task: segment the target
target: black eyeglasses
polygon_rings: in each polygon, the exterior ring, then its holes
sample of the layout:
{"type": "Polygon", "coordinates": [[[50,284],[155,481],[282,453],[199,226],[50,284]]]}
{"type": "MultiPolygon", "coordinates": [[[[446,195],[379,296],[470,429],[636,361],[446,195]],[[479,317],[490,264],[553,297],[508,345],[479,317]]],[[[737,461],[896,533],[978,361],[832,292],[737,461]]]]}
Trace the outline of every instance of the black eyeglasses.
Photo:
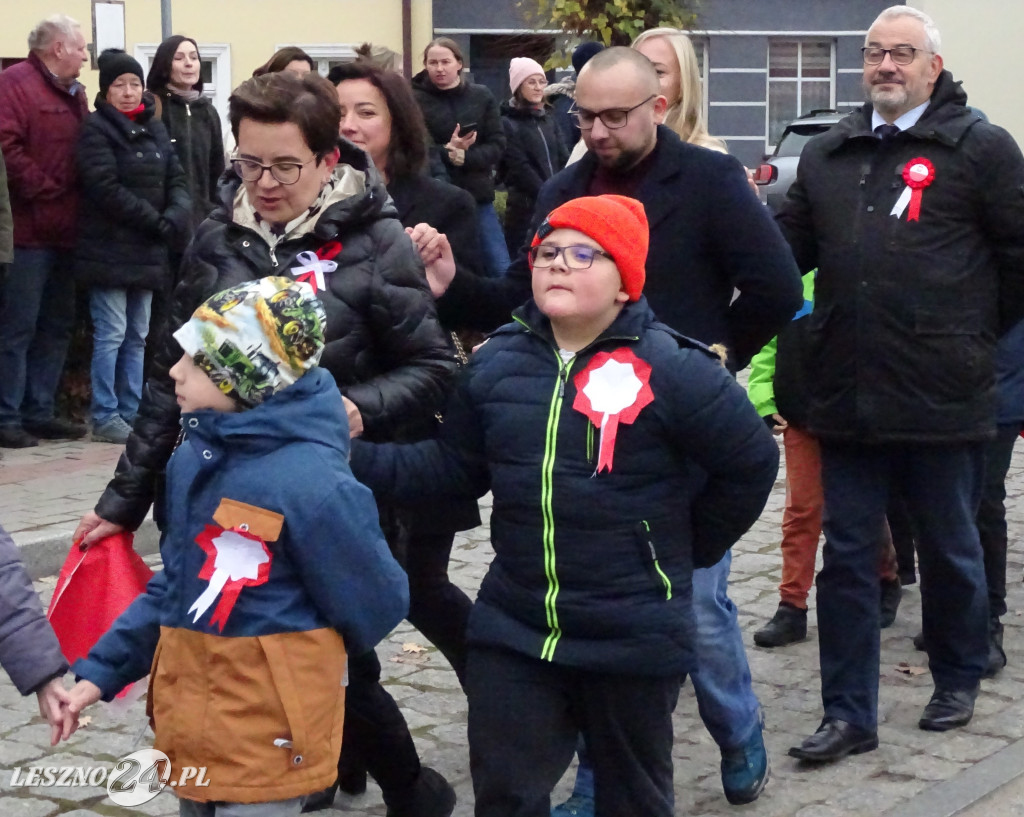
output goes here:
{"type": "Polygon", "coordinates": [[[918,51],[929,54],[935,52],[902,45],[889,49],[877,47],[865,47],[861,49],[864,63],[868,65],[877,65],[883,62],[887,53],[894,64],[903,66],[911,64],[914,60],[918,51]]]}
{"type": "Polygon", "coordinates": [[[267,165],[249,159],[235,158],[231,160],[232,167],[238,176],[245,181],[250,182],[259,181],[265,172],[269,170],[273,178],[278,182],[284,185],[291,185],[297,183],[301,174],[302,167],[314,161],[318,161],[318,157],[314,156],[309,160],[301,163],[295,162],[279,162],[267,165]]]}
{"type": "Polygon", "coordinates": [[[584,245],[571,245],[563,247],[552,245],[541,244],[531,248],[529,254],[533,266],[537,268],[547,268],[552,266],[560,255],[564,258],[567,269],[583,270],[591,267],[596,257],[601,256],[612,260],[611,255],[602,250],[584,245]]]}
{"type": "Polygon", "coordinates": [[[628,109],[610,109],[598,112],[594,112],[578,108],[574,104],[569,112],[581,130],[591,130],[596,120],[599,119],[608,129],[617,129],[625,127],[628,121],[628,114],[656,98],[658,94],[653,94],[644,100],[628,109]]]}

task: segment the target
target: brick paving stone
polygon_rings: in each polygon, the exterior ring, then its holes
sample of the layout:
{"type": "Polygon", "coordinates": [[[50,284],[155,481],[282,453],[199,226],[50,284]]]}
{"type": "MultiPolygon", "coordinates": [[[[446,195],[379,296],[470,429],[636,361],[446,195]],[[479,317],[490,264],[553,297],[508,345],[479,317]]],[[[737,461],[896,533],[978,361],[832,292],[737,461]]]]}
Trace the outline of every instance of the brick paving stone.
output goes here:
{"type": "MultiPolygon", "coordinates": [[[[1008,558],[1008,613],[1004,620],[1009,665],[996,679],[983,682],[974,720],[966,729],[940,734],[924,733],[915,726],[932,688],[929,674],[911,678],[896,671],[899,661],[926,667],[926,658],[909,643],[920,627],[920,594],[917,586],[906,587],[896,624],[881,636],[879,750],[822,767],[808,767],[787,756],[787,748],[813,732],[821,718],[815,599],[811,589],[808,641],[769,651],[752,645],[752,633],[772,616],[778,603],[780,521],[785,487],[780,477],[762,519],[734,550],[732,597],[738,605],[755,688],[765,709],[767,742],[773,765],[773,779],[758,802],[741,810],[746,817],[865,817],[879,814],[992,755],[1012,741],[1024,737],[1024,605],[1024,544],[1018,541],[1024,525],[1024,451],[1015,457],[1007,482],[1011,549],[1008,558]]],[[[176,813],[176,800],[167,792],[136,810],[116,807],[97,789],[10,788],[11,768],[21,765],[97,765],[135,750],[135,738],[145,723],[143,700],[132,705],[124,718],[96,708],[92,723],[66,744],[52,750],[33,698],[21,698],[3,675],[0,684],[0,817],[48,817],[53,814],[123,817],[134,814],[168,817],[176,813]]],[[[409,625],[402,625],[379,647],[384,682],[404,708],[424,763],[438,769],[452,781],[460,798],[455,817],[472,815],[472,792],[465,739],[465,702],[452,670],[442,656],[409,625]],[[402,645],[411,642],[428,648],[418,656],[402,653],[402,645]]],[[[119,447],[79,441],[5,453],[0,463],[0,520],[20,544],[31,540],[46,519],[61,519],[72,528],[79,508],[87,508],[102,491],[120,452],[119,447]]],[[[674,717],[677,812],[700,817],[736,815],[720,791],[718,751],[698,717],[690,684],[685,685],[674,717]]],[[[492,556],[485,526],[458,536],[450,561],[453,580],[473,596],[492,556]]],[[[385,815],[378,788],[371,783],[368,793],[355,799],[340,795],[331,814],[385,815]]],[[[572,767],[554,791],[555,803],[568,797],[573,779],[572,767]]],[[[53,591],[53,577],[35,584],[44,605],[53,591]]],[[[490,506],[485,500],[481,516],[489,518],[490,506]]],[[[147,729],[140,747],[152,739],[147,729]]]]}

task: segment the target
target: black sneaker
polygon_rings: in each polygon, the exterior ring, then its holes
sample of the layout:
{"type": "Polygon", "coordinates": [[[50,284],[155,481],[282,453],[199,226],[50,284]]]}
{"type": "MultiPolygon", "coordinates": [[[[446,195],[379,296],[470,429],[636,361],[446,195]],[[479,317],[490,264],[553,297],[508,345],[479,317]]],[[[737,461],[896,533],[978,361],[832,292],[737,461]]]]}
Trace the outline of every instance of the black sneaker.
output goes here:
{"type": "Polygon", "coordinates": [[[0,447],[13,449],[20,448],[34,447],[38,445],[38,439],[25,431],[21,426],[4,426],[0,428],[0,447]]]}
{"type": "Polygon", "coordinates": [[[804,640],[807,636],[807,610],[798,608],[786,602],[781,602],[774,616],[769,623],[754,633],[753,640],[756,645],[769,648],[782,646],[804,640]]]}
{"type": "Polygon", "coordinates": [[[890,627],[895,621],[902,594],[901,582],[898,577],[891,580],[882,580],[880,594],[880,627],[884,629],[890,627]]]}
{"type": "Polygon", "coordinates": [[[35,436],[42,439],[79,439],[87,433],[87,426],[56,417],[47,420],[39,421],[24,421],[23,425],[26,431],[35,436]]]}

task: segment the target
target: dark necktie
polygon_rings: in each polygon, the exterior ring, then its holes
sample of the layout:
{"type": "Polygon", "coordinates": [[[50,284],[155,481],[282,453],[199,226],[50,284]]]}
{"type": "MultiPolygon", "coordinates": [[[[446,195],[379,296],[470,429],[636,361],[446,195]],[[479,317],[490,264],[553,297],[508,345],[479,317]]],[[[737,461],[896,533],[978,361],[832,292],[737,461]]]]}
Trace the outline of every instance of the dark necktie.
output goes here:
{"type": "Polygon", "coordinates": [[[879,136],[880,139],[885,140],[890,138],[900,132],[900,130],[895,124],[884,124],[879,126],[875,129],[875,133],[879,136]]]}

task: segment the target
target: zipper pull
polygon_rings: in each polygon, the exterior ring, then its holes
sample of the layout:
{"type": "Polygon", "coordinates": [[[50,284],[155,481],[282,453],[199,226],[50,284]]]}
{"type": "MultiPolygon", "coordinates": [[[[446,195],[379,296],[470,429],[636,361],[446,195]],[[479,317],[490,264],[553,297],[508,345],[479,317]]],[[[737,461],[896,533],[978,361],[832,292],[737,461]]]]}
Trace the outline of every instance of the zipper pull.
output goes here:
{"type": "Polygon", "coordinates": [[[191,117],[191,112],[190,105],[187,101],[186,104],[186,113],[187,117],[191,117]]]}

